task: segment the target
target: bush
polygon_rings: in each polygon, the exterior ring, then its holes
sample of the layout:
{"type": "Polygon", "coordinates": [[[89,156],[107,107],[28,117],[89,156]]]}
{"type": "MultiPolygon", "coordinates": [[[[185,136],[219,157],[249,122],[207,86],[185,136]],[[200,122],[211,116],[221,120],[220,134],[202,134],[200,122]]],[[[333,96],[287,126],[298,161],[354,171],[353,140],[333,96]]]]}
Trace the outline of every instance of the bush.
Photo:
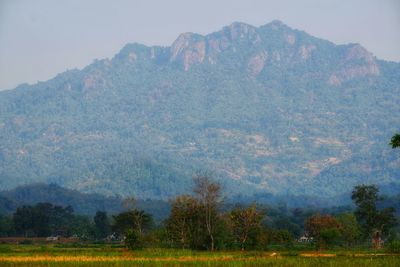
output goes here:
{"type": "Polygon", "coordinates": [[[142,235],[138,232],[134,230],[128,230],[127,235],[126,233],[125,243],[126,247],[127,247],[132,250],[141,249],[143,248],[144,242],[142,235]]]}
{"type": "Polygon", "coordinates": [[[33,241],[28,239],[25,239],[21,241],[18,243],[24,245],[29,245],[33,244],[33,241]]]}
{"type": "Polygon", "coordinates": [[[13,251],[10,246],[0,246],[0,254],[5,253],[11,253],[13,251]]]}
{"type": "Polygon", "coordinates": [[[392,253],[400,253],[400,240],[394,240],[388,244],[387,249],[386,247],[387,252],[392,253]]]}

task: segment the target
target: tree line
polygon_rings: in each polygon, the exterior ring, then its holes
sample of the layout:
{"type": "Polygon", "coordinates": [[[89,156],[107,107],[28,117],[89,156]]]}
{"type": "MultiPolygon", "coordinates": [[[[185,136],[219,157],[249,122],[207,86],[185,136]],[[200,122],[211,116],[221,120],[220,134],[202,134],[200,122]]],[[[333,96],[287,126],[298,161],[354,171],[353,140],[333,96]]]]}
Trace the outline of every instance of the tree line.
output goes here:
{"type": "Polygon", "coordinates": [[[135,200],[127,201],[127,211],[110,216],[104,211],[98,211],[93,218],[80,215],[75,215],[71,207],[63,207],[46,203],[39,203],[33,206],[21,206],[10,216],[0,216],[0,236],[44,237],[53,236],[78,237],[82,240],[108,242],[125,242],[126,246],[132,249],[147,247],[167,247],[187,249],[206,250],[237,249],[242,250],[265,249],[272,244],[290,247],[297,241],[320,249],[338,246],[351,247],[363,244],[379,247],[383,241],[390,243],[400,238],[397,218],[393,207],[379,208],[379,202],[383,199],[376,185],[358,185],[353,189],[352,198],[356,208],[352,211],[339,212],[334,214],[320,213],[295,209],[291,210],[292,216],[285,216],[283,210],[278,216],[272,214],[280,209],[271,210],[255,203],[234,205],[228,208],[224,203],[222,186],[208,175],[197,175],[194,179],[194,185],[192,194],[178,196],[170,201],[171,209],[169,217],[159,225],[155,223],[152,215],[135,207],[135,200]],[[271,217],[275,218],[272,224],[271,217]]]}

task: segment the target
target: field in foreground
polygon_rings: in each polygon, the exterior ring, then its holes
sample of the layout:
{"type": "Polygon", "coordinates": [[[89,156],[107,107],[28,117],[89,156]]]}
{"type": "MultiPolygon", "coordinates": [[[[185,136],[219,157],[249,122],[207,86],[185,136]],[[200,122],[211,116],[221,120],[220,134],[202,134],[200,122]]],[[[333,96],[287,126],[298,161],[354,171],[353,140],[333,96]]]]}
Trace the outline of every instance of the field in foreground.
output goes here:
{"type": "Polygon", "coordinates": [[[100,245],[80,247],[68,246],[46,245],[0,245],[0,266],[88,266],[210,266],[400,266],[400,255],[391,255],[381,252],[361,251],[327,251],[323,252],[307,251],[298,252],[282,251],[277,252],[271,251],[262,252],[258,251],[241,252],[237,251],[221,251],[213,253],[185,250],[163,249],[146,249],[132,252],[120,247],[115,247],[108,245],[100,245]]]}

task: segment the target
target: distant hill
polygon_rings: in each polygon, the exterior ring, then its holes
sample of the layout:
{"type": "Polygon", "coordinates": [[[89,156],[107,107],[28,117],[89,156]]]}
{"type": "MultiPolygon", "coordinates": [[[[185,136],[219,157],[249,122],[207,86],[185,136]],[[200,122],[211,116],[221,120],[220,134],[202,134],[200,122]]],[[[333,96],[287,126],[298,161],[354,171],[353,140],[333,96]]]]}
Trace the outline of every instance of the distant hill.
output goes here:
{"type": "MultiPolygon", "coordinates": [[[[109,197],[97,194],[85,194],[74,190],[63,188],[55,184],[31,184],[33,185],[20,186],[12,190],[0,192],[0,213],[11,213],[15,211],[18,206],[27,205],[33,205],[40,202],[46,202],[63,206],[72,206],[75,213],[85,215],[93,216],[98,211],[106,211],[110,214],[116,214],[126,209],[123,198],[117,196],[109,197]]],[[[137,200],[136,203],[137,207],[151,213],[157,221],[165,219],[169,212],[169,204],[165,202],[156,200],[137,200]]]]}
{"type": "Polygon", "coordinates": [[[259,27],[237,22],[205,36],[193,33],[182,33],[170,47],[146,46],[139,44],[128,44],[112,59],[97,60],[82,70],[67,71],[48,81],[30,85],[22,85],[13,90],[0,92],[0,188],[4,190],[20,185],[34,183],[54,183],[84,192],[158,199],[165,199],[190,190],[192,175],[197,171],[208,171],[220,178],[228,194],[252,195],[260,193],[336,197],[359,183],[375,183],[379,184],[400,183],[399,153],[388,146],[391,135],[400,129],[400,64],[377,59],[359,44],[337,45],[291,28],[278,20],[259,27]]]}

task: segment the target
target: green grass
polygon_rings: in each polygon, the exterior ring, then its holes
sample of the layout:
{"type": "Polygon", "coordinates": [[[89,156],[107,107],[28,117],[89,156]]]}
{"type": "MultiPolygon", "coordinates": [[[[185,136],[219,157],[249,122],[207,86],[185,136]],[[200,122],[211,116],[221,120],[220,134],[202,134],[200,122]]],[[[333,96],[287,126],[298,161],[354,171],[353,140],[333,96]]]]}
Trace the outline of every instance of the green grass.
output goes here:
{"type": "Polygon", "coordinates": [[[28,266],[33,267],[46,266],[50,267],[79,266],[113,266],[117,267],[134,266],[229,266],[237,267],[246,266],[333,266],[400,266],[400,255],[378,255],[384,252],[382,250],[375,254],[376,251],[324,251],[323,254],[334,254],[336,257],[304,257],[301,251],[281,251],[272,256],[273,251],[218,251],[213,253],[209,252],[201,251],[170,249],[147,249],[136,251],[129,251],[120,246],[104,245],[87,245],[81,246],[77,244],[73,245],[0,245],[0,266],[11,267],[22,267],[28,266]],[[34,261],[36,257],[41,257],[39,261],[34,261]],[[18,261],[25,258],[25,262],[18,261]]]}

